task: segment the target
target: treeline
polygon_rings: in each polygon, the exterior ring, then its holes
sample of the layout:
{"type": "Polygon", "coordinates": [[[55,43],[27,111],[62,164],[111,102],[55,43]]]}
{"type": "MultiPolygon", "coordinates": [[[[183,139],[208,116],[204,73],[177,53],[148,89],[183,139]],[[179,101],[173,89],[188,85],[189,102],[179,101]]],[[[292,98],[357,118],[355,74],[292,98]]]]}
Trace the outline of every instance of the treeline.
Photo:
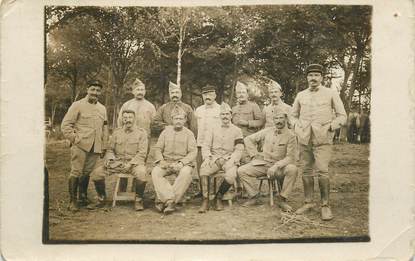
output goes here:
{"type": "Polygon", "coordinates": [[[285,102],[291,104],[298,92],[306,87],[304,69],[310,63],[323,63],[327,69],[326,83],[329,87],[334,79],[342,79],[338,90],[348,112],[354,102],[361,107],[369,105],[371,90],[370,79],[371,53],[370,49],[372,8],[368,6],[293,5],[269,6],[183,7],[95,7],[49,6],[45,8],[45,98],[46,114],[55,124],[60,122],[71,103],[85,95],[85,83],[91,79],[100,79],[105,86],[101,102],[106,105],[111,123],[116,123],[117,112],[122,104],[132,97],[129,83],[137,76],[147,85],[147,98],[158,107],[168,100],[168,81],[177,82],[183,90],[183,101],[195,107],[201,104],[201,87],[209,83],[218,88],[218,100],[233,103],[233,86],[237,80],[254,82],[256,87],[252,90],[251,97],[261,103],[266,102],[266,90],[260,82],[265,77],[278,81],[283,88],[285,102]]]}

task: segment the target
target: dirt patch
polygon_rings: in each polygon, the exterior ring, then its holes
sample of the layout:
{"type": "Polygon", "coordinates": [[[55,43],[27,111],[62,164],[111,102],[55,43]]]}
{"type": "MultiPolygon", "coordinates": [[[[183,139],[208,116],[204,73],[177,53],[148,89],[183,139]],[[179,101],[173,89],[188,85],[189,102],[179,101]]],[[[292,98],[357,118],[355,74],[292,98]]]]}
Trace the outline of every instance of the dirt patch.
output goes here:
{"type": "MultiPolygon", "coordinates": [[[[311,222],[304,222],[300,220],[284,223],[284,219],[277,206],[271,208],[263,186],[264,195],[261,199],[264,204],[249,208],[242,207],[243,198],[233,203],[232,207],[226,206],[224,211],[218,212],[213,210],[201,215],[197,212],[202,199],[192,197],[196,191],[196,183],[191,186],[186,196],[187,202],[174,214],[167,216],[162,215],[154,209],[154,190],[149,176],[145,196],[145,205],[147,209],[141,212],[134,212],[132,203],[124,203],[112,208],[93,210],[82,209],[79,213],[69,213],[66,208],[68,203],[67,179],[70,168],[70,157],[68,145],[62,142],[47,144],[46,157],[49,173],[49,239],[54,240],[230,240],[253,239],[275,239],[345,237],[368,236],[369,146],[365,145],[338,144],[334,146],[332,161],[330,165],[332,178],[331,195],[331,204],[333,213],[335,217],[332,221],[321,222],[318,207],[305,216],[311,222]]],[[[301,207],[303,199],[302,179],[298,178],[289,203],[295,208],[301,207]]],[[[111,199],[115,183],[114,177],[108,177],[107,182],[107,193],[111,199]]],[[[96,195],[91,181],[88,192],[90,200],[94,201],[96,195]]],[[[317,183],[315,197],[318,203],[318,190],[317,183]]]]}

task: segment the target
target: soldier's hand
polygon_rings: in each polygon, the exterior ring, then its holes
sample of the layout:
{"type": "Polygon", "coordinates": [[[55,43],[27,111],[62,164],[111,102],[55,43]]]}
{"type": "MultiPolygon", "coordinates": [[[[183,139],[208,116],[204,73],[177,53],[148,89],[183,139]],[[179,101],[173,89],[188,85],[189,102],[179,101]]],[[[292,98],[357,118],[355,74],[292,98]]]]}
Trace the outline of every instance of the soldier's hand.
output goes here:
{"type": "Polygon", "coordinates": [[[165,169],[167,169],[169,165],[165,160],[161,160],[158,164],[160,168],[165,169]]]}
{"type": "Polygon", "coordinates": [[[270,167],[267,171],[267,177],[269,178],[273,178],[275,177],[275,173],[277,169],[275,166],[270,167]]]}
{"type": "Polygon", "coordinates": [[[227,161],[223,158],[219,158],[214,162],[219,166],[223,166],[223,164],[227,161]]]}

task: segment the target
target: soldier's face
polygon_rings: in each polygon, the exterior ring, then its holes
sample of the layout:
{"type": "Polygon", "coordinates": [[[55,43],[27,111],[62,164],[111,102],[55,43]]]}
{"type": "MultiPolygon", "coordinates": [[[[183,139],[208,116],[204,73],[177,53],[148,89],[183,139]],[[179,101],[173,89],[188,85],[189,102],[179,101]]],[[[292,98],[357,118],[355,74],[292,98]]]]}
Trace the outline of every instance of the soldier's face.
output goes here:
{"type": "Polygon", "coordinates": [[[87,94],[90,100],[94,101],[95,103],[98,99],[98,98],[101,94],[101,87],[97,86],[89,86],[89,88],[87,90],[87,94]]]}
{"type": "Polygon", "coordinates": [[[185,123],[185,117],[186,116],[178,114],[180,115],[176,115],[172,117],[172,123],[175,129],[179,129],[183,128],[183,127],[185,123]]]}
{"type": "Polygon", "coordinates": [[[223,124],[228,125],[230,123],[232,115],[231,116],[231,112],[227,111],[221,111],[220,114],[221,120],[223,124]]]}
{"type": "Polygon", "coordinates": [[[215,101],[216,97],[216,93],[214,91],[210,92],[202,93],[203,100],[206,105],[210,105],[215,101]]]}
{"type": "Polygon", "coordinates": [[[134,97],[138,100],[142,100],[144,97],[146,92],[145,87],[146,86],[141,85],[133,87],[133,93],[134,97]]]}
{"type": "Polygon", "coordinates": [[[238,103],[242,103],[247,101],[248,97],[248,93],[247,90],[243,90],[245,89],[241,90],[236,90],[236,96],[238,103]]]}
{"type": "Polygon", "coordinates": [[[269,95],[272,101],[274,101],[280,99],[280,98],[282,95],[281,91],[276,88],[272,88],[274,89],[269,89],[269,95]]]}
{"type": "Polygon", "coordinates": [[[313,88],[317,87],[322,83],[323,79],[323,77],[321,73],[317,72],[311,72],[307,74],[307,81],[309,85],[309,87],[313,88]]]}
{"type": "Polygon", "coordinates": [[[278,114],[273,117],[273,118],[275,126],[277,129],[281,129],[285,127],[286,123],[286,116],[283,114],[278,114]]]}
{"type": "Polygon", "coordinates": [[[122,116],[123,127],[124,125],[126,128],[130,128],[132,127],[134,122],[135,116],[133,113],[124,113],[122,116]]]}
{"type": "Polygon", "coordinates": [[[180,89],[174,89],[169,92],[170,98],[170,100],[174,102],[178,102],[181,98],[182,97],[182,93],[180,89]]]}

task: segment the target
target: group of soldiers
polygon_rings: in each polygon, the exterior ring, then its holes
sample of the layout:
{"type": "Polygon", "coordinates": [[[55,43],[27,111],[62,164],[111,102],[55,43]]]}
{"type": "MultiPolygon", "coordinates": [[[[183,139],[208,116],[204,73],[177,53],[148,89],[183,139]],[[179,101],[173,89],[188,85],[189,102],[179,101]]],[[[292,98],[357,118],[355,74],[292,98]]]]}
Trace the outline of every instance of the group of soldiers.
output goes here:
{"type": "Polygon", "coordinates": [[[168,214],[176,211],[176,206],[182,199],[192,181],[192,172],[196,169],[200,179],[200,188],[203,199],[199,212],[204,213],[210,208],[209,203],[208,178],[223,170],[223,179],[214,194],[214,209],[223,210],[222,199],[225,193],[233,186],[243,188],[248,196],[248,200],[242,206],[250,206],[259,204],[259,189],[256,185],[256,177],[267,176],[278,181],[282,188],[277,197],[277,205],[284,211],[294,211],[287,201],[294,186],[298,173],[297,163],[302,166],[302,178],[305,198],[303,206],[296,210],[299,215],[315,207],[314,198],[314,177],[317,177],[321,195],[321,217],[324,221],[334,218],[329,205],[330,177],[328,168],[331,154],[334,131],[346,123],[346,115],[343,104],[338,94],[322,85],[324,67],[318,64],[311,64],[306,69],[308,88],[298,94],[292,107],[281,101],[282,92],[280,85],[274,81],[269,81],[268,90],[271,103],[262,109],[255,103],[248,100],[248,88],[243,82],[237,82],[235,89],[237,105],[232,108],[227,103],[217,104],[215,86],[209,85],[202,87],[203,104],[194,111],[191,106],[181,101],[182,93],[180,88],[173,83],[169,84],[170,101],[162,106],[156,111],[155,106],[145,99],[145,86],[138,78],[132,83],[134,98],[123,104],[118,116],[118,127],[109,138],[106,108],[97,100],[103,88],[100,82],[95,81],[88,84],[86,97],[72,104],[62,122],[61,128],[65,137],[71,141],[71,171],[69,177],[70,210],[77,211],[81,205],[88,205],[87,191],[90,175],[94,182],[98,197],[97,206],[103,206],[106,198],[105,177],[110,174],[123,173],[135,175],[135,210],[139,211],[144,209],[143,198],[147,180],[146,163],[150,148],[150,139],[151,133],[158,135],[157,144],[153,147],[154,159],[151,175],[156,195],[155,206],[161,212],[168,214]],[[176,176],[172,185],[168,178],[172,175],[176,176]]]}

